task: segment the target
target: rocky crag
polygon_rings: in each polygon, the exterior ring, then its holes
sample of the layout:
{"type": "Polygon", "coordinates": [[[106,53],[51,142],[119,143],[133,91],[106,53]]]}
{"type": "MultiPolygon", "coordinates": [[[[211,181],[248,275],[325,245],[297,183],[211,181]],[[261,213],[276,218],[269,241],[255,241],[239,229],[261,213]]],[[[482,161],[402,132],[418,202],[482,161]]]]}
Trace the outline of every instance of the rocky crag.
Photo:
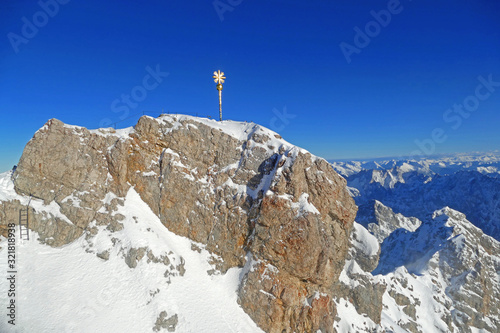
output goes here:
{"type": "Polygon", "coordinates": [[[497,332],[500,328],[500,281],[498,273],[500,268],[500,243],[480,230],[467,220],[464,214],[447,207],[436,211],[431,218],[423,221],[406,218],[380,203],[375,202],[376,220],[368,226],[373,234],[356,222],[351,237],[352,244],[344,270],[340,277],[336,301],[339,311],[335,326],[340,332],[497,332]],[[418,221],[418,228],[412,222],[418,221]]]}
{"type": "MultiPolygon", "coordinates": [[[[158,118],[142,117],[134,128],[121,130],[105,129],[93,130],[67,125],[55,119],[48,121],[27,145],[13,177],[16,193],[25,196],[31,196],[38,205],[52,205],[57,213],[46,213],[32,207],[30,228],[37,233],[41,241],[54,247],[65,245],[83,236],[91,241],[103,226],[112,233],[123,229],[122,215],[115,213],[129,189],[133,188],[169,230],[203,245],[213,254],[215,269],[223,273],[233,267],[244,267],[238,292],[238,303],[265,332],[333,332],[336,313],[334,294],[348,252],[350,235],[357,208],[346,189],[346,181],[336,173],[326,161],[288,143],[275,133],[252,123],[221,122],[185,116],[164,115],[158,118]]],[[[123,257],[131,269],[141,260],[164,261],[169,259],[155,257],[146,247],[130,250],[123,257]]],[[[17,200],[0,202],[1,223],[16,219],[21,202],[17,200]]],[[[109,250],[96,254],[105,261],[109,250]]],[[[182,276],[182,263],[175,268],[182,276]]]]}
{"type": "Polygon", "coordinates": [[[391,161],[333,162],[333,167],[347,179],[349,190],[359,207],[351,238],[352,246],[349,252],[344,270],[340,277],[337,303],[339,311],[335,326],[340,332],[498,332],[500,328],[500,317],[498,300],[500,296],[500,245],[498,241],[499,211],[498,152],[472,155],[461,155],[432,159],[391,161]]]}

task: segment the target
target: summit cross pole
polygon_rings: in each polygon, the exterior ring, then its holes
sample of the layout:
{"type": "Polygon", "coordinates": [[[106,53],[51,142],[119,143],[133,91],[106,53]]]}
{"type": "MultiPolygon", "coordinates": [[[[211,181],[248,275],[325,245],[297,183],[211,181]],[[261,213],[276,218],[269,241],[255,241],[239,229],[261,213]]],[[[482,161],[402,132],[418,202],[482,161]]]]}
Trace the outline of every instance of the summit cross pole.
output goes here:
{"type": "Polygon", "coordinates": [[[222,121],[222,100],[221,95],[223,87],[222,84],[226,78],[224,75],[224,72],[222,72],[219,70],[213,73],[214,82],[217,83],[217,89],[219,93],[219,113],[220,121],[222,121]]]}

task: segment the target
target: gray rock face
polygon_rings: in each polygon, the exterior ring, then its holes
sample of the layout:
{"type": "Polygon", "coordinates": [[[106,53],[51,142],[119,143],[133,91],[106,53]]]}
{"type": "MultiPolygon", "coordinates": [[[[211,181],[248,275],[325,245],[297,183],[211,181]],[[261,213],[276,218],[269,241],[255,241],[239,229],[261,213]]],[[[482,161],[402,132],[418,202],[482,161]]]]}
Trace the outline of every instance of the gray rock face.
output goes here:
{"type": "Polygon", "coordinates": [[[407,217],[400,213],[395,213],[392,208],[385,205],[381,202],[377,200],[371,200],[361,207],[359,207],[359,217],[357,222],[361,224],[370,231],[370,233],[374,235],[380,243],[394,231],[401,228],[410,231],[415,231],[420,226],[421,222],[420,220],[414,217],[407,217]]]}
{"type": "Polygon", "coordinates": [[[375,199],[374,204],[374,211],[375,223],[368,223],[368,229],[372,234],[376,236],[378,241],[381,242],[387,237],[394,231],[401,228],[412,232],[416,230],[421,224],[420,220],[414,217],[406,217],[401,214],[395,214],[391,208],[384,205],[375,199]]]}
{"type": "Polygon", "coordinates": [[[166,311],[162,311],[158,317],[156,321],[154,328],[153,326],[153,331],[157,332],[161,330],[165,330],[169,332],[175,332],[176,327],[178,323],[178,318],[177,314],[167,318],[168,315],[166,311]]]}
{"type": "MultiPolygon", "coordinates": [[[[74,224],[70,223],[67,219],[62,216],[45,212],[39,213],[30,208],[28,213],[29,215],[29,225],[30,229],[40,231],[40,241],[52,246],[61,246],[71,242],[81,236],[83,230],[74,224]]],[[[19,221],[19,210],[27,207],[18,200],[14,200],[10,201],[0,201],[0,234],[6,237],[6,225],[9,223],[14,223],[17,225],[19,221]]]]}
{"type": "Polygon", "coordinates": [[[376,268],[379,262],[380,248],[376,238],[367,231],[364,227],[359,224],[355,223],[351,235],[351,242],[352,246],[349,250],[342,276],[335,286],[335,296],[340,298],[347,299],[353,305],[357,312],[366,315],[376,324],[380,325],[383,305],[382,299],[386,288],[385,284],[375,280],[369,272],[376,268]]]}
{"type": "MultiPolygon", "coordinates": [[[[220,123],[187,116],[163,116],[159,118],[142,117],[133,130],[102,129],[90,131],[84,128],[66,125],[52,118],[27,145],[14,176],[16,191],[58,206],[61,216],[51,217],[37,216],[31,227],[50,245],[59,246],[72,241],[96,226],[105,225],[110,231],[122,229],[119,214],[111,213],[132,186],[169,230],[205,245],[207,249],[221,257],[220,270],[224,272],[231,267],[250,265],[239,289],[239,303],[259,326],[267,332],[332,332],[335,307],[332,301],[334,286],[343,267],[349,244],[349,236],[357,209],[346,189],[346,183],[327,162],[287,143],[274,133],[254,124],[227,122],[220,123]]],[[[134,267],[137,260],[147,255],[147,249],[140,248],[125,254],[128,266],[134,267]]],[[[17,204],[8,201],[4,214],[14,214],[17,204]]],[[[158,325],[163,325],[164,318],[159,318],[158,325]]],[[[99,256],[106,261],[106,253],[99,256]]]]}

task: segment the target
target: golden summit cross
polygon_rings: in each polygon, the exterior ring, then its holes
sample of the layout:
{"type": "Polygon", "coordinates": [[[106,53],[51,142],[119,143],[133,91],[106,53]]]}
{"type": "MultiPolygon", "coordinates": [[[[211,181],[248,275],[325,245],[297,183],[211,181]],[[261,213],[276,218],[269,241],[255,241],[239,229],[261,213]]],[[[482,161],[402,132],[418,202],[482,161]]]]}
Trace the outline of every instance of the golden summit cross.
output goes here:
{"type": "Polygon", "coordinates": [[[220,121],[222,121],[222,108],[221,93],[223,88],[222,83],[224,83],[224,82],[226,78],[224,75],[224,72],[222,72],[219,70],[217,71],[215,71],[213,76],[215,84],[216,82],[217,84],[217,89],[219,93],[219,111],[220,121]]]}

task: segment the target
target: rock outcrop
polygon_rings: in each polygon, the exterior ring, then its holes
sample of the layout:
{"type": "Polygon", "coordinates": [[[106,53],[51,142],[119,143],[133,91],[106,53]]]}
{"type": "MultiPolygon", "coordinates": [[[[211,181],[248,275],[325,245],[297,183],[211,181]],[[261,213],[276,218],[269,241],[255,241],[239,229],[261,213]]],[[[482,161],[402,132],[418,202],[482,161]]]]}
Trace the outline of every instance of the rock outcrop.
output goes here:
{"type": "Polygon", "coordinates": [[[395,213],[391,208],[386,206],[377,200],[373,200],[359,207],[360,215],[364,216],[357,221],[367,228],[377,239],[380,243],[394,231],[401,228],[413,232],[421,225],[421,221],[414,217],[406,217],[399,213],[395,213]]]}
{"type": "MultiPolygon", "coordinates": [[[[334,286],[343,268],[349,245],[349,237],[357,208],[346,189],[346,183],[326,161],[285,142],[275,133],[252,123],[218,122],[193,117],[164,115],[159,118],[142,117],[134,128],[116,131],[112,129],[88,130],[82,127],[70,126],[53,119],[37,132],[27,145],[14,175],[16,191],[55,206],[57,214],[50,216],[33,215],[36,222],[30,225],[48,245],[59,246],[69,243],[96,226],[106,226],[110,230],[119,230],[121,217],[113,212],[130,187],[134,188],[169,230],[206,245],[206,249],[221,257],[218,266],[222,273],[235,266],[246,268],[239,289],[239,303],[259,326],[267,332],[332,332],[336,310],[333,300],[334,286]]],[[[1,211],[5,214],[16,214],[20,202],[4,202],[1,211]]]]}

